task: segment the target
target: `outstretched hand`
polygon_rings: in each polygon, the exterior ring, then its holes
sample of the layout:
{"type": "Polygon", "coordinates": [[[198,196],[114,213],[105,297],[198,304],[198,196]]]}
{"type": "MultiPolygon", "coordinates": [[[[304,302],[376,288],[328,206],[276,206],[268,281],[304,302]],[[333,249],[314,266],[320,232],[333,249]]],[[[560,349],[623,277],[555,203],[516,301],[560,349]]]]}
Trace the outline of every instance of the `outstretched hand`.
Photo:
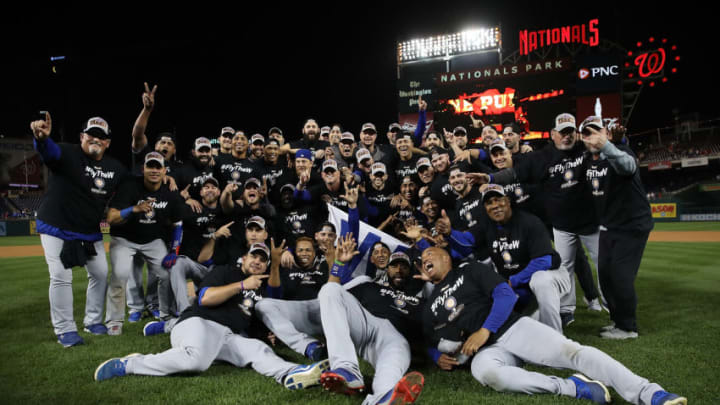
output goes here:
{"type": "Polygon", "coordinates": [[[351,231],[343,236],[339,239],[338,244],[336,251],[336,260],[346,264],[350,262],[354,257],[360,253],[359,251],[355,250],[356,246],[356,242],[353,236],[351,231]]]}

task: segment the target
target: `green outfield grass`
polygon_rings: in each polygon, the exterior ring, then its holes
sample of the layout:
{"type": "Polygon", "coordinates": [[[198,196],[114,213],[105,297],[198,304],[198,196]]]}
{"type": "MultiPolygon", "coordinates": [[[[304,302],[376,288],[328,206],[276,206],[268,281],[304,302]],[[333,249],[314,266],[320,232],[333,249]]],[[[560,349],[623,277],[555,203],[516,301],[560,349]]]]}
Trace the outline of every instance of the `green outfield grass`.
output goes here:
{"type": "MultiPolygon", "coordinates": [[[[8,236],[0,237],[0,246],[15,246],[36,245],[40,245],[40,235],[32,235],[30,236],[8,236]]],[[[106,242],[110,242],[110,235],[104,235],[103,239],[106,242]]]]}
{"type": "Polygon", "coordinates": [[[654,230],[659,231],[720,231],[720,222],[714,222],[711,221],[707,222],[655,222],[654,230]]]}
{"type": "MultiPolygon", "coordinates": [[[[260,376],[250,369],[238,369],[225,364],[215,364],[204,374],[167,377],[146,377],[132,376],[99,383],[93,381],[93,371],[104,360],[134,352],[149,353],[162,351],[170,347],[168,336],[142,337],[142,324],[125,324],[123,335],[118,337],[82,335],[87,344],[66,350],[56,343],[49,317],[48,290],[48,273],[42,257],[0,260],[0,271],[3,277],[0,289],[4,302],[0,308],[0,360],[0,403],[34,404],[38,403],[67,404],[87,403],[174,404],[238,403],[243,404],[360,404],[361,398],[348,398],[324,392],[317,388],[296,392],[287,391],[270,379],[260,376]]],[[[720,404],[720,294],[720,243],[649,243],[637,282],[640,302],[639,311],[640,338],[634,341],[618,342],[605,341],[596,336],[598,328],[608,323],[607,314],[590,313],[581,303],[576,313],[576,321],[566,330],[569,337],[584,344],[592,345],[608,353],[637,373],[689,398],[691,404],[720,404]]],[[[468,370],[459,370],[449,373],[439,371],[431,365],[422,364],[411,367],[425,373],[427,386],[418,403],[425,404],[577,404],[590,402],[544,395],[500,394],[483,387],[473,379],[468,370]]],[[[87,277],[82,269],[74,269],[75,319],[81,326],[87,277]]],[[[533,371],[568,376],[571,372],[530,366],[533,371]]],[[[294,361],[303,360],[286,348],[280,348],[278,354],[294,361]]],[[[372,377],[372,370],[365,364],[363,370],[367,378],[372,377]]],[[[626,403],[615,394],[615,404],[626,403]]]]}

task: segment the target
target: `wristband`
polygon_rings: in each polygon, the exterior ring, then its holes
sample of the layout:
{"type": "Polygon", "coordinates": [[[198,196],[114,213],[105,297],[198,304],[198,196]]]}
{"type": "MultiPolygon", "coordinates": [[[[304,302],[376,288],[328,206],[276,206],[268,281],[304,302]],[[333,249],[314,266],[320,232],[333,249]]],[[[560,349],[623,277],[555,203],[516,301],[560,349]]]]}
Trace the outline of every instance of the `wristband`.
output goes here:
{"type": "Polygon", "coordinates": [[[120,211],[120,214],[122,219],[126,219],[130,217],[132,215],[133,207],[131,206],[120,211]]]}
{"type": "Polygon", "coordinates": [[[244,290],[244,284],[242,280],[241,282],[241,292],[245,291],[244,290]]]}
{"type": "Polygon", "coordinates": [[[343,266],[346,264],[344,263],[343,262],[336,259],[336,260],[333,262],[339,266],[343,266]]]}

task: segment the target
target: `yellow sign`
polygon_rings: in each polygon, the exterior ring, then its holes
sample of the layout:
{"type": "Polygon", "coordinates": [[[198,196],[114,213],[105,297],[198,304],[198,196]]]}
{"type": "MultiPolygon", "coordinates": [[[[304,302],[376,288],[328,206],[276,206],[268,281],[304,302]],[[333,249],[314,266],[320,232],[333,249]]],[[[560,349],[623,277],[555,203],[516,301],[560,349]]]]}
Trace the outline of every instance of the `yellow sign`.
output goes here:
{"type": "Polygon", "coordinates": [[[36,235],[38,234],[36,228],[36,221],[32,220],[30,221],[29,222],[29,229],[30,235],[36,235]]]}
{"type": "Polygon", "coordinates": [[[675,203],[666,203],[664,204],[651,204],[652,216],[654,218],[677,218],[677,207],[675,203]]]}

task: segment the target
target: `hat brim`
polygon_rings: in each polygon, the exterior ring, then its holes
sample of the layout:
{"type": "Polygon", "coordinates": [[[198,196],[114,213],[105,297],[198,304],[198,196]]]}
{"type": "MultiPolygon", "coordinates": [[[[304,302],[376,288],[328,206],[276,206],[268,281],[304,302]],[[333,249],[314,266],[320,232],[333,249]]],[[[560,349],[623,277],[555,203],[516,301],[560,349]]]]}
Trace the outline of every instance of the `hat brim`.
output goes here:
{"type": "Polygon", "coordinates": [[[100,139],[110,139],[110,135],[106,133],[102,130],[99,128],[89,128],[83,132],[93,137],[100,139]]]}

